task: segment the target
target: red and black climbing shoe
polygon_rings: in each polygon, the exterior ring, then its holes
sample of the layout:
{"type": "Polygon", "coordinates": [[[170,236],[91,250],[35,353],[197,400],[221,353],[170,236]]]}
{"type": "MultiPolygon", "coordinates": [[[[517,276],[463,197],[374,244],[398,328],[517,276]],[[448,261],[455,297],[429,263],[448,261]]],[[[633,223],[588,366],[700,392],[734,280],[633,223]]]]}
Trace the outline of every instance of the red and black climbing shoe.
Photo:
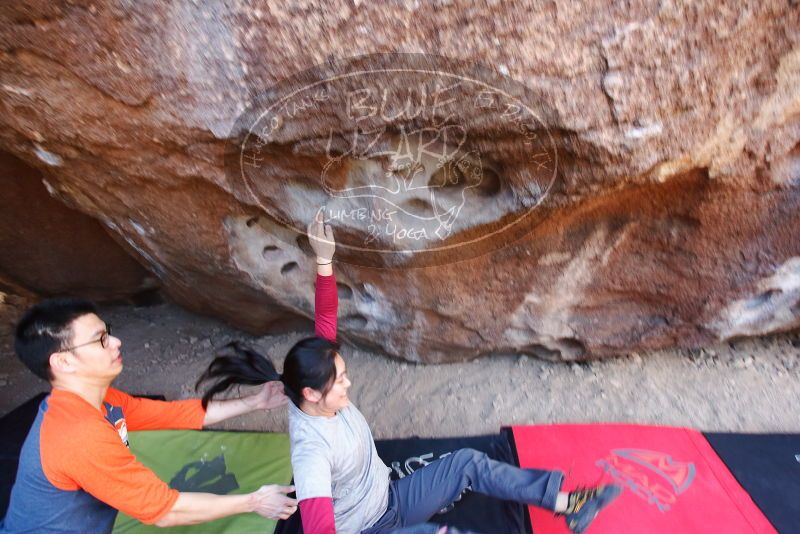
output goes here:
{"type": "Polygon", "coordinates": [[[565,518],[567,526],[573,534],[583,534],[600,511],[616,499],[622,491],[622,486],[613,484],[589,488],[579,488],[568,494],[568,502],[566,511],[562,514],[565,518]]]}

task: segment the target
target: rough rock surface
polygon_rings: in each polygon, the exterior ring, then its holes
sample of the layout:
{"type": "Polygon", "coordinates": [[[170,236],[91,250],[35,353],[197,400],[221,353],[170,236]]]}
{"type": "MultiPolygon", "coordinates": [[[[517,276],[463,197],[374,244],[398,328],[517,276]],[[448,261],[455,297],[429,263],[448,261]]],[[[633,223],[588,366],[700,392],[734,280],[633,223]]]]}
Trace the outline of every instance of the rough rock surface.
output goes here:
{"type": "Polygon", "coordinates": [[[112,300],[125,298],[157,287],[157,281],[121,247],[95,219],[69,208],[49,195],[40,172],[8,153],[0,152],[0,178],[3,184],[3,193],[0,197],[0,262],[0,290],[24,299],[32,299],[36,296],[79,295],[98,300],[112,300]]]}
{"type": "MultiPolygon", "coordinates": [[[[428,53],[490,66],[490,79],[513,78],[524,88],[513,94],[536,104],[536,133],[553,156],[554,181],[546,183],[526,151],[529,131],[515,130],[502,112],[476,114],[474,88],[457,88],[450,108],[470,142],[456,165],[470,187],[447,188],[447,177],[423,162],[422,178],[467,201],[448,213],[460,216],[442,243],[460,246],[512,220],[524,220],[521,230],[484,240],[466,253],[425,254],[435,240],[422,241],[403,253],[384,235],[374,243],[396,247],[387,254],[357,250],[368,231],[351,221],[337,220],[342,331],[357,341],[410,360],[434,362],[467,359],[483,353],[520,352],[553,359],[577,359],[666,346],[697,346],[715,341],[796,328],[800,323],[800,9],[792,2],[773,0],[753,3],[587,2],[570,6],[544,2],[467,4],[445,2],[402,5],[301,2],[171,3],[167,4],[34,2],[0,7],[0,147],[42,170],[56,197],[103,222],[156,277],[176,302],[255,331],[275,330],[311,313],[313,270],[298,234],[320,204],[351,188],[380,180],[398,162],[371,148],[356,156],[340,146],[357,129],[332,102],[285,117],[280,129],[263,140],[259,181],[236,183],[225,164],[226,150],[242,140],[236,121],[259,93],[305,69],[340,58],[380,52],[428,53]],[[481,168],[484,181],[472,185],[464,168],[481,168]]],[[[363,123],[390,133],[375,147],[397,147],[406,126],[426,127],[418,121],[377,116],[363,123]]],[[[440,207],[410,193],[403,204],[423,212],[440,207]]],[[[407,96],[387,82],[389,107],[396,110],[407,96]]],[[[353,209],[353,199],[334,198],[336,207],[353,209]]],[[[396,81],[417,86],[413,76],[396,81]]]]}
{"type": "Polygon", "coordinates": [[[29,306],[35,301],[35,295],[20,287],[9,283],[0,277],[0,348],[10,353],[12,349],[14,326],[25,310],[29,306]]]}

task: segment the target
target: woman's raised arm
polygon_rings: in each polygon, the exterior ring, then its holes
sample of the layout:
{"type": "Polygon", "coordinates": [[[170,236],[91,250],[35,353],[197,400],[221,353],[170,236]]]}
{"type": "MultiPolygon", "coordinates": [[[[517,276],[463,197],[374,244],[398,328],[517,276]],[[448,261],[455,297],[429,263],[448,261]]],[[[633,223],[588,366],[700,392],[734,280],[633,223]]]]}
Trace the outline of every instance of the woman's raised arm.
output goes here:
{"type": "Polygon", "coordinates": [[[315,218],[309,225],[307,232],[309,242],[316,255],[317,271],[315,298],[315,335],[331,341],[336,341],[337,331],[338,296],[336,281],[332,266],[335,249],[335,240],[330,225],[325,225],[323,209],[319,209],[315,218]]]}

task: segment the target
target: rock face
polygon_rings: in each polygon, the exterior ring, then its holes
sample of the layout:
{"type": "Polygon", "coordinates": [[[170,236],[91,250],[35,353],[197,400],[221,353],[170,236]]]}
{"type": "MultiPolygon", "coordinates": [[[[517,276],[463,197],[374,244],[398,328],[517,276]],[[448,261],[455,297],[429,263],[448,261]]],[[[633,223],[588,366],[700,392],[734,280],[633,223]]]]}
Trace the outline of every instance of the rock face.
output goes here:
{"type": "MultiPolygon", "coordinates": [[[[86,7],[55,1],[0,7],[0,147],[42,171],[54,197],[99,220],[152,273],[176,302],[254,331],[286,328],[313,315],[313,265],[301,232],[321,205],[336,230],[341,332],[353,340],[413,361],[444,362],[506,351],[568,361],[672,345],[689,346],[795,328],[800,320],[800,9],[791,2],[774,0],[758,3],[585,2],[573,7],[552,3],[425,4],[417,6],[308,2],[291,4],[96,3],[86,7]]],[[[18,231],[4,221],[3,236],[18,231]]]]}
{"type": "Polygon", "coordinates": [[[34,300],[35,296],[80,295],[91,299],[108,300],[125,298],[157,286],[157,281],[118,244],[95,219],[69,208],[49,195],[41,173],[10,154],[0,152],[0,172],[4,189],[0,201],[0,227],[4,229],[0,236],[0,291],[29,300],[34,300]]]}
{"type": "Polygon", "coordinates": [[[13,334],[16,323],[24,312],[26,308],[35,302],[35,296],[23,288],[18,286],[14,286],[10,284],[5,280],[0,279],[0,283],[3,287],[0,290],[0,346],[4,350],[13,351],[13,334]]]}

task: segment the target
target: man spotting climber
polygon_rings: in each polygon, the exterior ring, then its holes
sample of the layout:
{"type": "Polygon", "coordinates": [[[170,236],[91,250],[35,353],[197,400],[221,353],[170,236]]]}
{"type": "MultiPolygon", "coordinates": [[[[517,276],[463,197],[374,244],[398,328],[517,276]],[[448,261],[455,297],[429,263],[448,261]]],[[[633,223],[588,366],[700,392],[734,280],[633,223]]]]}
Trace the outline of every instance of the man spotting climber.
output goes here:
{"type": "Polygon", "coordinates": [[[245,495],[217,495],[206,493],[179,492],[171,488],[137,460],[128,448],[127,430],[180,429],[198,429],[247,412],[284,406],[287,401],[281,382],[266,382],[254,396],[210,402],[204,410],[199,399],[165,402],[133,397],[109,386],[123,369],[120,339],[111,335],[111,326],[103,321],[91,303],[75,299],[57,299],[42,302],[30,308],[18,323],[15,342],[18,356],[30,370],[50,383],[52,390],[44,400],[23,446],[7,515],[0,523],[0,533],[45,532],[76,533],[111,533],[118,510],[146,523],[164,527],[205,522],[239,513],[254,512],[268,518],[287,518],[296,510],[297,502],[286,496],[294,487],[267,485],[245,495]]]}
{"type": "Polygon", "coordinates": [[[110,387],[123,368],[120,339],[111,335],[111,327],[101,319],[92,303],[77,299],[54,299],[37,304],[27,311],[17,326],[15,344],[18,356],[30,370],[50,383],[52,390],[42,402],[35,420],[24,443],[7,514],[0,524],[1,533],[41,532],[98,533],[111,532],[118,510],[149,524],[168,526],[200,523],[239,513],[252,512],[274,519],[288,517],[296,508],[296,501],[286,496],[294,488],[272,485],[264,486],[252,493],[240,495],[220,495],[180,492],[171,488],[137,460],[128,448],[127,430],[198,429],[237,415],[285,405],[281,384],[267,383],[253,396],[213,402],[204,410],[199,399],[168,402],[137,398],[110,387]]]}

